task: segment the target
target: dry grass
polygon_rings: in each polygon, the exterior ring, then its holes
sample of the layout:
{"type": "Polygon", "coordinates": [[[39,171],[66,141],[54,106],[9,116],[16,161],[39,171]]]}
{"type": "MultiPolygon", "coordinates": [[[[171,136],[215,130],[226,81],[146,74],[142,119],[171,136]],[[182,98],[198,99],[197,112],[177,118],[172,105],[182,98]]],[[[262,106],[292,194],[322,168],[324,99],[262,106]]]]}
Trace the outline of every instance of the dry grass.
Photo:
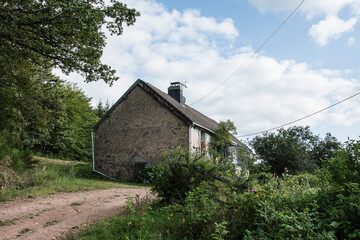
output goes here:
{"type": "Polygon", "coordinates": [[[38,160],[43,163],[48,164],[65,165],[82,165],[87,164],[86,162],[76,161],[72,161],[56,159],[49,158],[37,156],[34,156],[35,159],[38,160]]]}

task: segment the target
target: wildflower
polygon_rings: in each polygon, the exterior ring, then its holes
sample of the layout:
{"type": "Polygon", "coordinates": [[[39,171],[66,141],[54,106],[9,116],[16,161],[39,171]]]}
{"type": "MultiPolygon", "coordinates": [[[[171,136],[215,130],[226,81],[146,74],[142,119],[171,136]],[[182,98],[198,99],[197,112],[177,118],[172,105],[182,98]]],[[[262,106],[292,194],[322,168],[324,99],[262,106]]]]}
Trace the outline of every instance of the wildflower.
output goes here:
{"type": "Polygon", "coordinates": [[[255,192],[255,189],[251,188],[250,190],[251,192],[255,192]]]}

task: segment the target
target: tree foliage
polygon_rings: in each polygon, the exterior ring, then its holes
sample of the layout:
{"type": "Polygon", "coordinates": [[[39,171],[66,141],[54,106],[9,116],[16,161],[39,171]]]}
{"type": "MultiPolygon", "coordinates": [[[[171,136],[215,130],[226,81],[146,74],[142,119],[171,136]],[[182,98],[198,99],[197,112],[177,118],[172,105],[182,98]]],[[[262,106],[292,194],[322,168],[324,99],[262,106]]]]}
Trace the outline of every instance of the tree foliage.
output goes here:
{"type": "Polygon", "coordinates": [[[334,151],[340,147],[340,143],[331,134],[327,134],[324,140],[312,133],[309,127],[296,126],[288,129],[280,129],[275,133],[264,133],[263,136],[256,136],[250,143],[256,152],[265,163],[271,166],[270,171],[277,174],[280,174],[284,172],[285,168],[291,172],[311,172],[321,165],[321,159],[327,158],[332,156],[334,151]]]}
{"type": "Polygon", "coordinates": [[[53,68],[60,68],[64,73],[77,72],[84,77],[86,82],[102,80],[111,85],[116,79],[115,71],[100,61],[105,44],[106,36],[104,25],[111,34],[121,35],[124,24],[131,25],[135,22],[138,12],[115,0],[108,2],[101,0],[3,0],[0,4],[0,133],[2,137],[1,142],[5,142],[7,146],[0,146],[0,156],[9,155],[10,148],[26,149],[47,154],[54,154],[60,157],[68,157],[76,159],[85,159],[90,157],[90,136],[89,131],[98,119],[90,105],[90,99],[80,90],[76,86],[67,84],[50,73],[53,68]]]}
{"type": "Polygon", "coordinates": [[[102,118],[110,108],[110,104],[108,100],[104,103],[103,103],[101,99],[100,100],[96,106],[94,110],[95,114],[100,118],[102,118]]]}
{"type": "Polygon", "coordinates": [[[5,100],[0,106],[0,121],[1,119],[0,132],[4,140],[11,148],[26,149],[45,154],[53,154],[59,157],[67,157],[75,159],[89,159],[91,151],[90,129],[99,119],[95,114],[90,105],[90,99],[79,89],[74,85],[68,84],[51,74],[50,70],[30,64],[25,70],[16,75],[15,81],[4,81],[5,85],[0,86],[0,90],[1,98],[5,100]]]}
{"type": "Polygon", "coordinates": [[[206,158],[203,153],[200,154],[190,153],[179,146],[176,149],[168,151],[160,163],[149,167],[139,172],[139,180],[143,182],[152,184],[152,191],[162,198],[166,203],[173,202],[182,203],[190,191],[192,191],[204,183],[209,183],[215,188],[219,187],[223,189],[239,190],[244,188],[244,183],[247,179],[242,174],[242,172],[237,170],[232,164],[219,164],[206,158]]]}
{"type": "Polygon", "coordinates": [[[219,122],[217,130],[215,131],[215,135],[211,138],[210,145],[210,153],[215,157],[223,158],[225,155],[226,148],[228,144],[232,144],[232,134],[237,134],[236,132],[236,128],[233,122],[229,120],[225,121],[227,122],[221,121],[219,122]]]}
{"type": "Polygon", "coordinates": [[[105,25],[111,34],[121,35],[123,28],[123,24],[132,25],[140,14],[134,9],[130,9],[126,5],[114,0],[107,6],[103,0],[69,0],[65,1],[59,0],[5,0],[0,3],[0,62],[5,64],[1,64],[1,71],[11,75],[14,71],[18,71],[22,64],[30,62],[39,66],[49,65],[60,68],[64,73],[78,72],[84,76],[87,82],[96,81],[101,79],[110,84],[118,78],[109,66],[101,63],[100,59],[105,43],[106,35],[101,26],[105,25]]]}

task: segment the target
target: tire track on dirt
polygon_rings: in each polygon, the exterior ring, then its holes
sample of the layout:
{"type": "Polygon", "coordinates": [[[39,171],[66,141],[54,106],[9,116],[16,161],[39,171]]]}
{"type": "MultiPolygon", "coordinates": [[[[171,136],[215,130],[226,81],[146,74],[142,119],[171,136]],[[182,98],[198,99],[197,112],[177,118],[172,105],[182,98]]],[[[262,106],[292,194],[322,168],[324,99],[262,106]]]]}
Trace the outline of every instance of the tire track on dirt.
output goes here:
{"type": "Polygon", "coordinates": [[[40,240],[57,239],[70,231],[74,231],[85,224],[90,224],[113,216],[122,212],[128,198],[133,198],[137,195],[142,198],[150,194],[150,188],[114,188],[111,189],[81,192],[65,193],[61,193],[39,198],[18,200],[8,202],[4,203],[0,203],[0,238],[5,240],[10,239],[35,239],[40,240]]]}

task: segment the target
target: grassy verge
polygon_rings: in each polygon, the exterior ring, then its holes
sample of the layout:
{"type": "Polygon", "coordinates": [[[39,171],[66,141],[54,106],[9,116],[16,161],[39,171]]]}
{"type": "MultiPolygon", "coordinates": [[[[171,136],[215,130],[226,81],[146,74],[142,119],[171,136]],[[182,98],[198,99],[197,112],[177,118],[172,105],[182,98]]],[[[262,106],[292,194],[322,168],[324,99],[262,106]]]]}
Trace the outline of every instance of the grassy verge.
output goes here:
{"type": "Polygon", "coordinates": [[[15,172],[3,165],[0,170],[0,175],[2,182],[2,189],[0,192],[0,201],[7,201],[22,198],[29,198],[38,196],[42,196],[59,192],[70,192],[114,188],[128,188],[141,186],[142,185],[126,182],[118,182],[110,180],[92,172],[92,167],[91,163],[58,160],[54,159],[35,157],[38,161],[33,168],[21,173],[15,172]]]}
{"type": "Polygon", "coordinates": [[[168,213],[162,210],[162,205],[158,202],[151,203],[149,199],[135,199],[135,201],[129,201],[127,205],[126,210],[124,213],[91,225],[85,225],[80,227],[79,231],[74,234],[70,234],[63,239],[69,240],[93,240],[100,239],[104,240],[121,239],[145,239],[160,240],[172,239],[167,231],[164,227],[169,225],[165,223],[168,221],[174,221],[173,218],[168,219],[168,213]]]}

